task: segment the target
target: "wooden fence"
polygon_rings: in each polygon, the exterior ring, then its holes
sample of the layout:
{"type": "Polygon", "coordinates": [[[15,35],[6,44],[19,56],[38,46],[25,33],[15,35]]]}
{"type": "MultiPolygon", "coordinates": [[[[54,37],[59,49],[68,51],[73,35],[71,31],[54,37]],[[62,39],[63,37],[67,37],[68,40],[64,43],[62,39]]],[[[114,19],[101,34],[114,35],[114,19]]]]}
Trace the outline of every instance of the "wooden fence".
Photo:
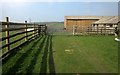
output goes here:
{"type": "Polygon", "coordinates": [[[66,30],[71,32],[72,30],[73,35],[78,34],[78,35],[82,34],[82,35],[86,34],[87,35],[92,35],[94,34],[97,35],[95,34],[99,35],[97,34],[102,35],[113,35],[115,31],[115,27],[94,27],[90,26],[90,27],[83,26],[79,27],[81,26],[77,27],[74,27],[74,26],[70,28],[66,28],[68,29],[66,30]]]}
{"type": "Polygon", "coordinates": [[[10,18],[6,17],[6,22],[2,22],[1,26],[2,24],[2,27],[0,32],[1,34],[2,32],[2,37],[0,37],[0,41],[2,44],[2,46],[0,46],[0,50],[6,50],[6,52],[1,55],[1,59],[2,58],[4,57],[10,53],[12,53],[10,52],[16,49],[16,48],[22,45],[28,41],[29,41],[38,37],[39,36],[41,35],[39,34],[46,34],[47,27],[45,23],[45,25],[41,25],[33,23],[27,23],[27,21],[24,22],[26,23],[17,23],[9,22],[9,19],[10,18]],[[21,40],[25,40],[23,42],[16,47],[11,48],[10,46],[15,43],[21,41],[21,40]],[[10,39],[16,37],[17,36],[22,36],[19,38],[15,38],[11,43],[10,39]],[[3,42],[5,42],[4,46],[3,43],[3,42]],[[4,37],[3,35],[4,33],[5,35],[4,37]],[[14,33],[14,34],[11,33],[15,32],[14,33]]]}
{"type": "Polygon", "coordinates": [[[110,28],[112,27],[88,27],[87,32],[89,34],[94,34],[107,35],[113,35],[115,31],[115,28],[114,27],[110,28]]]}

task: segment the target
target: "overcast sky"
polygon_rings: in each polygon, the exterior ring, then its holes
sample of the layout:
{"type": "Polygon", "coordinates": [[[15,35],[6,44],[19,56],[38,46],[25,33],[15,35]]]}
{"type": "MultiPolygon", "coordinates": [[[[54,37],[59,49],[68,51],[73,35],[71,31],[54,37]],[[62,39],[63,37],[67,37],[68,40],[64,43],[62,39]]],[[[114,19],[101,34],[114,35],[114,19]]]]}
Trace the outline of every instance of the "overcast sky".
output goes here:
{"type": "Polygon", "coordinates": [[[23,0],[25,1],[16,0],[18,1],[12,0],[12,2],[8,2],[11,0],[7,1],[9,0],[4,0],[4,1],[0,3],[0,20],[4,21],[6,16],[10,17],[10,21],[23,22],[25,21],[23,20],[33,21],[31,22],[37,21],[41,22],[46,21],[62,21],[64,20],[64,16],[117,16],[118,14],[118,0],[109,0],[109,3],[108,0],[104,0],[104,2],[99,2],[102,0],[98,0],[98,2],[95,2],[92,0],[92,2],[91,2],[87,0],[85,2],[79,1],[78,3],[78,0],[74,0],[75,1],[73,2],[72,2],[73,0],[69,0],[70,1],[64,0],[62,0],[60,3],[60,0],[56,0],[58,1],[56,2],[53,0],[48,0],[48,2],[41,2],[42,0],[41,1],[35,0],[34,2],[31,0],[31,2],[29,1],[30,2],[23,0]]]}

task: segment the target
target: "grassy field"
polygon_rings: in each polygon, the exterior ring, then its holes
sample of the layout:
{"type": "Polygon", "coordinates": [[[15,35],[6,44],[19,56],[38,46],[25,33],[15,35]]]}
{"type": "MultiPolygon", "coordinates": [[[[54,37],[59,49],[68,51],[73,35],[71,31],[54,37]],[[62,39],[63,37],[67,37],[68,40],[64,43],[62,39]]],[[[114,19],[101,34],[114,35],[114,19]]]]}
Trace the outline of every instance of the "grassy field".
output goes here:
{"type": "Polygon", "coordinates": [[[21,47],[18,49],[7,58],[4,60],[3,61],[3,74],[7,74],[11,73],[15,74],[19,74],[23,73],[23,74],[27,73],[31,74],[32,73],[38,74],[39,73],[117,73],[118,71],[118,44],[115,40],[114,42],[114,36],[61,36],[56,35],[52,36],[42,36],[37,39],[27,43],[27,44],[22,47],[21,47]]]}
{"type": "MultiPolygon", "coordinates": [[[[7,75],[11,73],[16,74],[29,74],[48,73],[117,73],[118,71],[118,42],[114,41],[114,36],[95,35],[89,36],[74,36],[70,35],[73,33],[64,31],[63,28],[64,28],[63,23],[49,23],[48,26],[48,32],[53,34],[53,36],[41,36],[31,42],[26,43],[24,46],[20,47],[17,49],[5,59],[3,61],[2,66],[3,74],[5,74],[7,75]]],[[[24,39],[20,41],[10,46],[12,48],[18,45],[23,42],[24,42],[24,39]]],[[[14,40],[24,36],[24,33],[23,35],[19,35],[15,37],[10,39],[11,42],[14,41],[14,40]]],[[[10,35],[17,33],[15,32],[10,32],[10,35]]],[[[6,44],[4,40],[2,44],[6,44]]],[[[2,34],[2,36],[5,36],[5,34],[2,34]]],[[[5,50],[4,49],[3,54],[5,50]]]]}
{"type": "Polygon", "coordinates": [[[114,36],[54,36],[53,39],[53,50],[55,50],[54,56],[56,71],[60,73],[64,72],[67,73],[99,73],[112,73],[117,72],[118,66],[118,49],[117,45],[118,46],[117,42],[114,41],[114,36]]]}

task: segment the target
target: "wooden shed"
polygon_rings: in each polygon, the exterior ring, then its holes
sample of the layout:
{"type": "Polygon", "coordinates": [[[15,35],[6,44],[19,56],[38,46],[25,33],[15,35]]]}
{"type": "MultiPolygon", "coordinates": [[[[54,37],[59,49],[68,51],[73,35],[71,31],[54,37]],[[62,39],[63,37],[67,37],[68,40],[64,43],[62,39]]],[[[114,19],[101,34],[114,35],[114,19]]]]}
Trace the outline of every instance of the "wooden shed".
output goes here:
{"type": "MultiPolygon", "coordinates": [[[[95,27],[96,27],[96,29],[100,29],[98,28],[105,27],[109,27],[107,28],[111,29],[109,28],[114,29],[114,26],[115,28],[118,24],[118,17],[116,16],[65,16],[64,23],[64,28],[67,30],[72,31],[74,27],[76,27],[78,34],[80,32],[84,32],[88,30],[88,28],[91,28],[90,30],[92,31],[92,28],[95,30],[95,28],[92,27],[95,27]]],[[[96,30],[97,31],[99,30],[96,30]]]]}
{"type": "Polygon", "coordinates": [[[78,27],[82,27],[80,26],[84,27],[88,27],[91,26],[92,23],[97,21],[102,17],[94,16],[65,16],[64,26],[67,30],[71,30],[72,29],[74,25],[78,27]]]}
{"type": "Polygon", "coordinates": [[[94,27],[96,25],[99,27],[105,27],[103,26],[108,27],[116,27],[118,24],[118,17],[116,16],[104,16],[99,20],[97,21],[92,23],[94,27]]]}

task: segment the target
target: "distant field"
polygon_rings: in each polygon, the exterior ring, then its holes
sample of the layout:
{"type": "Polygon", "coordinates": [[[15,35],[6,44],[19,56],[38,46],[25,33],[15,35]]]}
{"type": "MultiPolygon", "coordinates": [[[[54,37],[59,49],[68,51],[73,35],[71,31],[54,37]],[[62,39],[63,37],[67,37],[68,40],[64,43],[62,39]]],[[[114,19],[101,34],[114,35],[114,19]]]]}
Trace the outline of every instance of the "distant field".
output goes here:
{"type": "Polygon", "coordinates": [[[3,72],[6,73],[11,73],[11,72],[16,74],[21,73],[37,73],[35,74],[41,73],[45,73],[43,72],[49,73],[53,72],[58,73],[117,73],[118,71],[118,51],[117,46],[118,48],[118,44],[115,40],[114,42],[114,36],[62,36],[54,35],[53,37],[52,35],[52,40],[50,36],[42,36],[35,40],[30,43],[27,44],[20,48],[7,59],[8,60],[3,61],[3,72]]]}
{"type": "Polygon", "coordinates": [[[64,23],[63,22],[60,22],[56,23],[49,23],[47,24],[48,28],[47,32],[48,30],[48,33],[52,33],[54,35],[72,35],[72,32],[64,30],[64,23]]]}

